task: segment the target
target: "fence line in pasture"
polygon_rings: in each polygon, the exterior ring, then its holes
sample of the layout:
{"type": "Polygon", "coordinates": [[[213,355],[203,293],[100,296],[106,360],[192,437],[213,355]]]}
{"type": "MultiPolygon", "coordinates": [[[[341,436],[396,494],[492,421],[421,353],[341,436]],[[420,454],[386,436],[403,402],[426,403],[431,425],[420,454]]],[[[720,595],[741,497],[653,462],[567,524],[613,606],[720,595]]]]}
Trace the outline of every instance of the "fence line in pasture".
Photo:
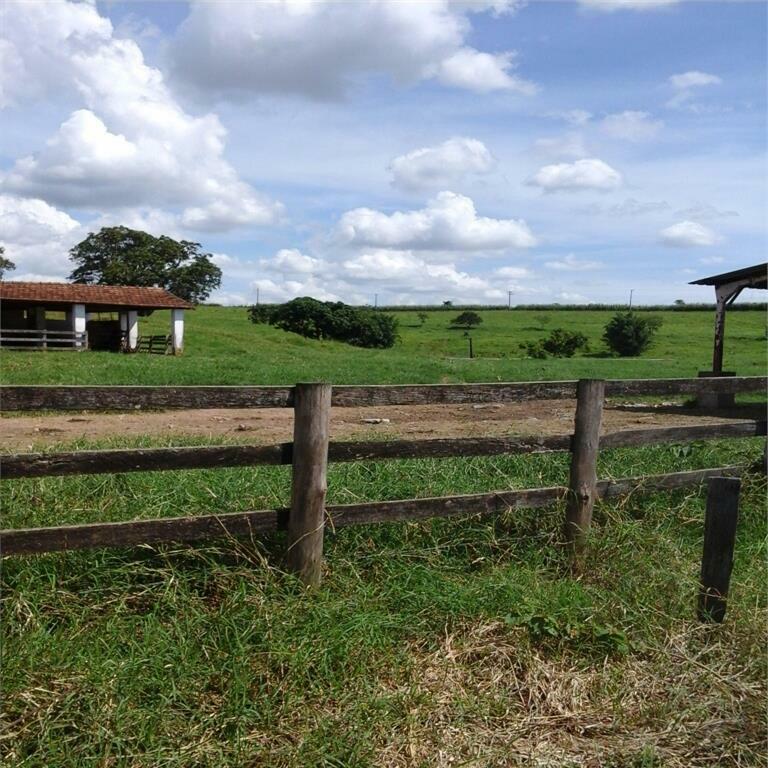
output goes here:
{"type": "Polygon", "coordinates": [[[0,386],[0,411],[29,410],[133,410],[137,408],[191,408],[294,407],[294,442],[275,445],[198,446],[179,448],[128,449],[11,455],[0,458],[3,479],[68,475],[280,464],[292,464],[291,507],[287,509],[0,531],[0,553],[7,555],[34,554],[71,549],[130,546],[171,541],[197,541],[224,536],[247,536],[280,529],[288,530],[286,565],[310,586],[320,581],[325,522],[337,527],[363,523],[415,520],[456,515],[487,514],[566,501],[565,538],[577,568],[587,544],[594,501],[644,490],[655,491],[695,486],[713,477],[738,475],[740,467],[722,467],[638,478],[598,481],[596,471],[599,449],[708,439],[765,436],[766,421],[627,430],[599,435],[605,396],[726,394],[765,392],[767,377],[718,378],[501,383],[497,384],[334,386],[327,384],[300,384],[295,387],[132,387],[0,386]],[[345,505],[326,505],[327,462],[548,452],[571,451],[571,468],[568,486],[498,491],[475,495],[412,499],[345,505]],[[576,397],[575,429],[573,435],[371,442],[331,442],[328,432],[331,406],[480,403],[576,397]]]}

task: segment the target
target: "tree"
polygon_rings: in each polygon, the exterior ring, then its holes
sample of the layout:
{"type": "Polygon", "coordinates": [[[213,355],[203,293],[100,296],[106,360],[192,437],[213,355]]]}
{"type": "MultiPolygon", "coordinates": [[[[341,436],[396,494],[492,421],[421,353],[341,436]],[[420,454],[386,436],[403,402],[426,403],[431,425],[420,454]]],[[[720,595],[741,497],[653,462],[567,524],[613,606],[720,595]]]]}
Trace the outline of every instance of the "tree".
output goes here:
{"type": "Polygon", "coordinates": [[[461,313],[450,322],[452,326],[467,328],[471,328],[477,326],[483,322],[482,317],[477,313],[473,311],[465,311],[461,313]]]}
{"type": "Polygon", "coordinates": [[[443,306],[447,308],[451,308],[453,306],[453,302],[450,300],[445,300],[447,301],[443,301],[443,306]]]}
{"type": "Polygon", "coordinates": [[[4,256],[5,250],[4,246],[0,246],[0,279],[2,279],[6,271],[14,270],[16,266],[14,262],[4,256]]]}
{"type": "Polygon", "coordinates": [[[75,283],[144,286],[160,286],[180,297],[195,303],[203,302],[212,291],[220,286],[222,274],[220,268],[213,263],[211,254],[203,252],[200,244],[186,240],[178,241],[166,236],[155,237],[145,232],[118,226],[103,228],[97,233],[91,233],[80,243],[70,250],[70,259],[77,265],[69,277],[75,283]]]}
{"type": "Polygon", "coordinates": [[[304,297],[292,300],[284,304],[270,307],[254,306],[249,309],[249,317],[253,323],[266,323],[290,332],[314,339],[332,339],[363,347],[374,348],[388,348],[393,346],[397,339],[398,321],[390,315],[370,308],[354,307],[338,302],[322,302],[310,297],[304,297]]]}
{"type": "Polygon", "coordinates": [[[603,339],[613,353],[623,356],[636,356],[641,354],[649,348],[656,332],[662,324],[661,318],[653,316],[643,317],[631,311],[619,312],[609,321],[604,330],[603,339]]]}
{"type": "Polygon", "coordinates": [[[551,331],[549,337],[533,342],[521,343],[520,348],[526,352],[528,356],[539,359],[545,359],[548,354],[554,357],[571,357],[579,350],[586,349],[588,345],[588,339],[584,333],[558,328],[551,331]]]}

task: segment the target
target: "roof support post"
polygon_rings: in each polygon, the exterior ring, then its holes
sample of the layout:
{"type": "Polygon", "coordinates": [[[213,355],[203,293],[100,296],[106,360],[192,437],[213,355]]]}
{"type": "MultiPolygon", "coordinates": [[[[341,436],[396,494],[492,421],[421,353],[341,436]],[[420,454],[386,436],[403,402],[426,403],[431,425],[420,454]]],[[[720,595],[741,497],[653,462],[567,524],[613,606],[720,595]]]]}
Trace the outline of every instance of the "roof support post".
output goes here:
{"type": "Polygon", "coordinates": [[[128,310],[127,315],[127,351],[131,352],[135,351],[138,345],[138,310],[128,310]]]}
{"type": "Polygon", "coordinates": [[[729,286],[718,286],[716,289],[716,309],[712,371],[713,375],[718,375],[722,373],[723,365],[724,337],[726,313],[729,286]]]}
{"type": "Polygon", "coordinates": [[[85,337],[86,329],[86,308],[84,304],[72,304],[71,313],[71,323],[72,331],[78,334],[82,334],[82,336],[75,336],[73,346],[78,349],[84,348],[86,345],[85,337]]]}
{"type": "Polygon", "coordinates": [[[182,354],[183,349],[184,321],[184,309],[171,309],[171,331],[172,351],[174,355],[182,354]]]}

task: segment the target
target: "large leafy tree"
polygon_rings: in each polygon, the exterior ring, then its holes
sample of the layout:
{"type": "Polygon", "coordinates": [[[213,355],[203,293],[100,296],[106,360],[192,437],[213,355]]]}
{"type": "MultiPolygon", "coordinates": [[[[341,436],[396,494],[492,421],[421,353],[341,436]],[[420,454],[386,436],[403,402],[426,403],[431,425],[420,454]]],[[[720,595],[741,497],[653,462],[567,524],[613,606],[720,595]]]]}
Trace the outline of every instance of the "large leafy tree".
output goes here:
{"type": "Polygon", "coordinates": [[[0,246],[0,279],[2,279],[6,271],[14,270],[16,266],[14,262],[4,256],[5,250],[3,246],[0,246]]]}
{"type": "Polygon", "coordinates": [[[180,297],[195,303],[205,300],[221,283],[222,270],[211,261],[212,255],[203,251],[199,243],[182,240],[178,241],[166,236],[155,237],[145,232],[119,226],[103,228],[97,233],[92,233],[70,250],[70,258],[77,265],[68,279],[76,283],[143,286],[160,286],[180,297]]]}

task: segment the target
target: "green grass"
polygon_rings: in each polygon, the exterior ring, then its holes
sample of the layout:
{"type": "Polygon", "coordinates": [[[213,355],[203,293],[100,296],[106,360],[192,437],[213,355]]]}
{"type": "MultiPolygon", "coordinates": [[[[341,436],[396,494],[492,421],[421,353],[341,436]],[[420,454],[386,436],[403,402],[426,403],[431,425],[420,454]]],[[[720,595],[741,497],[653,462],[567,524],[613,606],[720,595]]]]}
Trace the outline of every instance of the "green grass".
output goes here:
{"type": "MultiPolygon", "coordinates": [[[[693,492],[636,497],[598,507],[586,573],[579,581],[567,577],[560,537],[563,508],[462,520],[358,527],[327,532],[325,581],[320,591],[307,595],[280,569],[281,537],[208,546],[84,552],[5,560],[3,571],[3,687],[5,735],[0,748],[8,766],[381,766],[534,764],[643,766],[760,765],[764,755],[766,524],[764,512],[765,481],[750,477],[742,501],[731,605],[725,625],[707,629],[692,620],[702,533],[703,495],[693,492]]],[[[290,480],[284,468],[264,468],[27,480],[2,484],[6,526],[29,526],[284,505],[290,480]]],[[[567,468],[565,455],[422,460],[333,465],[329,477],[330,500],[334,503],[561,483],[567,468]]],[[[759,439],[695,444],[689,452],[668,448],[604,451],[600,476],[650,473],[753,461],[762,449],[759,439]]]]}
{"type": "MultiPolygon", "coordinates": [[[[730,605],[723,626],[703,627],[693,619],[705,508],[702,490],[639,496],[597,506],[585,573],[578,580],[568,576],[561,540],[563,507],[480,518],[355,527],[327,531],[325,581],[316,593],[306,593],[281,568],[282,534],[261,540],[69,553],[3,560],[2,566],[2,708],[0,758],[4,765],[32,768],[199,768],[425,766],[596,766],[638,768],[765,765],[766,758],[766,628],[768,624],[765,477],[747,476],[743,487],[730,605]]],[[[391,351],[370,351],[300,338],[248,322],[243,309],[201,308],[189,317],[186,354],[179,358],[83,353],[0,353],[4,383],[179,384],[287,383],[310,379],[368,383],[665,376],[692,376],[709,365],[712,314],[668,312],[656,345],[644,358],[625,360],[596,357],[541,361],[515,359],[518,345],[561,326],[585,331],[599,356],[601,330],[610,312],[484,312],[485,324],[472,334],[479,354],[498,359],[454,360],[464,350],[463,332],[447,330],[448,313],[432,312],[425,327],[415,327],[415,313],[401,313],[402,343],[391,351]]],[[[0,484],[3,527],[27,527],[267,508],[286,505],[291,488],[287,467],[251,468],[17,480],[0,484]]],[[[567,455],[540,455],[333,464],[329,470],[329,503],[345,503],[561,484],[567,475],[567,455]]],[[[601,452],[599,476],[614,477],[755,462],[764,441],[751,439],[601,452]]],[[[764,314],[746,310],[729,316],[726,365],[742,374],[764,374],[764,314]]],[[[118,437],[108,445],[164,444],[160,438],[133,441],[118,437]]],[[[145,329],[160,332],[158,316],[145,329]]]]}
{"type": "MultiPolygon", "coordinates": [[[[244,308],[201,307],[188,314],[184,356],[178,357],[100,353],[0,351],[0,375],[4,383],[45,384],[287,384],[308,380],[326,380],[338,383],[419,383],[559,379],[588,377],[619,378],[689,377],[711,367],[713,312],[658,312],[664,322],[653,347],[642,358],[609,358],[600,337],[611,311],[516,311],[492,310],[481,312],[484,322],[472,334],[477,360],[467,360],[468,346],[462,331],[448,328],[452,313],[434,310],[423,327],[414,312],[399,311],[401,341],[391,350],[363,350],[339,343],[314,341],[249,321],[244,308]],[[547,336],[556,326],[584,332],[589,339],[592,352],[567,360],[522,359],[518,344],[547,336]]],[[[765,373],[765,313],[757,310],[735,312],[728,316],[725,367],[743,375],[765,373]]],[[[161,312],[140,321],[142,333],[166,332],[167,313],[161,312]]]]}

